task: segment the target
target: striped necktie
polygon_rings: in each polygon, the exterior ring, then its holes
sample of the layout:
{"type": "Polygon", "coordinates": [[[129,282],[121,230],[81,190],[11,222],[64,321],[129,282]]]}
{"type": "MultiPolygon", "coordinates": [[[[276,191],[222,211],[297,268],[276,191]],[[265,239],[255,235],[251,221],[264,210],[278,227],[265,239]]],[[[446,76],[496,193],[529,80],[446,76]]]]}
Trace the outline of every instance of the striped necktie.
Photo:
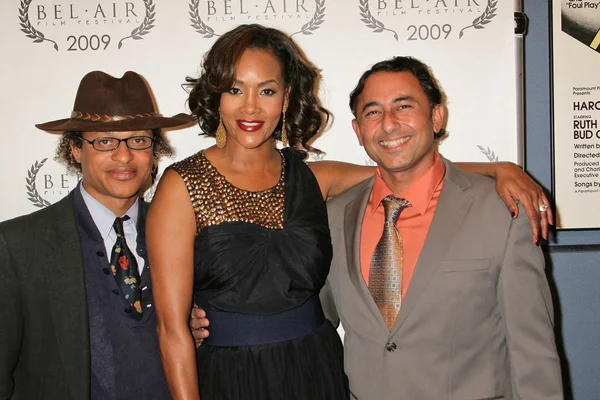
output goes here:
{"type": "Polygon", "coordinates": [[[385,219],[383,233],[374,251],[370,266],[368,287],[390,331],[393,327],[402,302],[402,277],[403,257],[402,238],[396,226],[397,221],[402,210],[411,204],[406,200],[389,195],[382,200],[385,212],[385,219]]]}

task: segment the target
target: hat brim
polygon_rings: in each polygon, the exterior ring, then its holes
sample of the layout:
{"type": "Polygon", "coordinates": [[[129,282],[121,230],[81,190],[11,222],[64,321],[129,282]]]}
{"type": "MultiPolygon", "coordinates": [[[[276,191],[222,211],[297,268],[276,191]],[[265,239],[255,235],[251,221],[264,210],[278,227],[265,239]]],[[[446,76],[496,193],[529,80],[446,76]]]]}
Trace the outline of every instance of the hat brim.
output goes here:
{"type": "Polygon", "coordinates": [[[37,128],[54,133],[61,133],[66,131],[97,132],[126,131],[148,130],[175,127],[183,125],[190,124],[195,121],[194,117],[183,112],[172,117],[146,117],[115,121],[106,122],[102,121],[95,121],[71,118],[58,120],[35,125],[37,128]]]}

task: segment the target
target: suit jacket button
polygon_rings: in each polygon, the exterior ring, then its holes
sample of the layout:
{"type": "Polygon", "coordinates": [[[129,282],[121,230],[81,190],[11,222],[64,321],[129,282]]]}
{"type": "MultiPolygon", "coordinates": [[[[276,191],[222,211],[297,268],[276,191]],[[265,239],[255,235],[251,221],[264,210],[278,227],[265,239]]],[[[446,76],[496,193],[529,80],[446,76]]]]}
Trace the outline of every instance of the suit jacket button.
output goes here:
{"type": "Polygon", "coordinates": [[[102,257],[104,256],[104,252],[100,251],[97,251],[96,253],[98,257],[102,257]]]}
{"type": "Polygon", "coordinates": [[[388,342],[386,345],[386,350],[389,352],[393,352],[395,351],[397,347],[395,343],[393,342],[388,342]]]}
{"type": "Polygon", "coordinates": [[[117,290],[112,290],[112,293],[116,295],[119,295],[119,291],[117,290]]]}
{"type": "Polygon", "coordinates": [[[124,308],[124,312],[130,314],[128,313],[132,313],[132,310],[130,308],[126,308],[125,310],[124,308]]]}
{"type": "Polygon", "coordinates": [[[107,268],[105,268],[104,267],[103,272],[105,275],[109,275],[110,274],[110,270],[107,268]]]}

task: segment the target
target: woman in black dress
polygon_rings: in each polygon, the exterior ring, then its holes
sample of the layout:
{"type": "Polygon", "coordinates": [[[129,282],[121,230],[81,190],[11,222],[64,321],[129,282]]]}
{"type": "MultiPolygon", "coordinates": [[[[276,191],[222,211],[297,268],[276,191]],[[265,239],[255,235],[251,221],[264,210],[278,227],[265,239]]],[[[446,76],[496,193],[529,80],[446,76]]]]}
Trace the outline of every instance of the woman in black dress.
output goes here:
{"type": "Polygon", "coordinates": [[[321,130],[330,116],[317,99],[318,71],[289,37],[278,30],[255,25],[244,25],[222,35],[206,55],[200,78],[191,81],[190,106],[204,134],[217,138],[217,144],[171,166],[163,175],[152,204],[147,223],[147,238],[162,360],[170,390],[175,399],[233,399],[340,400],[349,398],[347,379],[343,371],[342,345],[334,328],[323,316],[318,295],[326,279],[332,254],[324,199],[340,193],[372,175],[372,168],[334,162],[305,163],[306,153],[296,148],[311,149],[307,142],[321,130]],[[188,325],[190,307],[193,302],[206,310],[210,323],[210,338],[195,351],[188,325]],[[277,150],[276,141],[283,141],[283,150],[277,150]]]}

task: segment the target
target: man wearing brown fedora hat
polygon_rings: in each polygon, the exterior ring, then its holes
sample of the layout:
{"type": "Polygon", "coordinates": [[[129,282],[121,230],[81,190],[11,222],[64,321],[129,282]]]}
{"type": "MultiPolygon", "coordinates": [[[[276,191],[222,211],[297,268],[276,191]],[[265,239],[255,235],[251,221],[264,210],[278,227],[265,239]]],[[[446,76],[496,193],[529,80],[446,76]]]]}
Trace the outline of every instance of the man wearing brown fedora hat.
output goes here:
{"type": "Polygon", "coordinates": [[[67,197],[48,208],[0,224],[0,358],[0,399],[67,399],[170,399],[162,368],[156,334],[156,322],[144,237],[146,206],[139,195],[149,186],[159,157],[172,154],[172,149],[161,133],[161,128],[172,128],[190,123],[193,119],[184,113],[168,118],[157,113],[149,90],[141,75],[127,71],[120,80],[96,70],[87,74],[81,81],[70,118],[35,125],[40,129],[62,133],[56,158],[81,174],[81,182],[67,197]]]}

